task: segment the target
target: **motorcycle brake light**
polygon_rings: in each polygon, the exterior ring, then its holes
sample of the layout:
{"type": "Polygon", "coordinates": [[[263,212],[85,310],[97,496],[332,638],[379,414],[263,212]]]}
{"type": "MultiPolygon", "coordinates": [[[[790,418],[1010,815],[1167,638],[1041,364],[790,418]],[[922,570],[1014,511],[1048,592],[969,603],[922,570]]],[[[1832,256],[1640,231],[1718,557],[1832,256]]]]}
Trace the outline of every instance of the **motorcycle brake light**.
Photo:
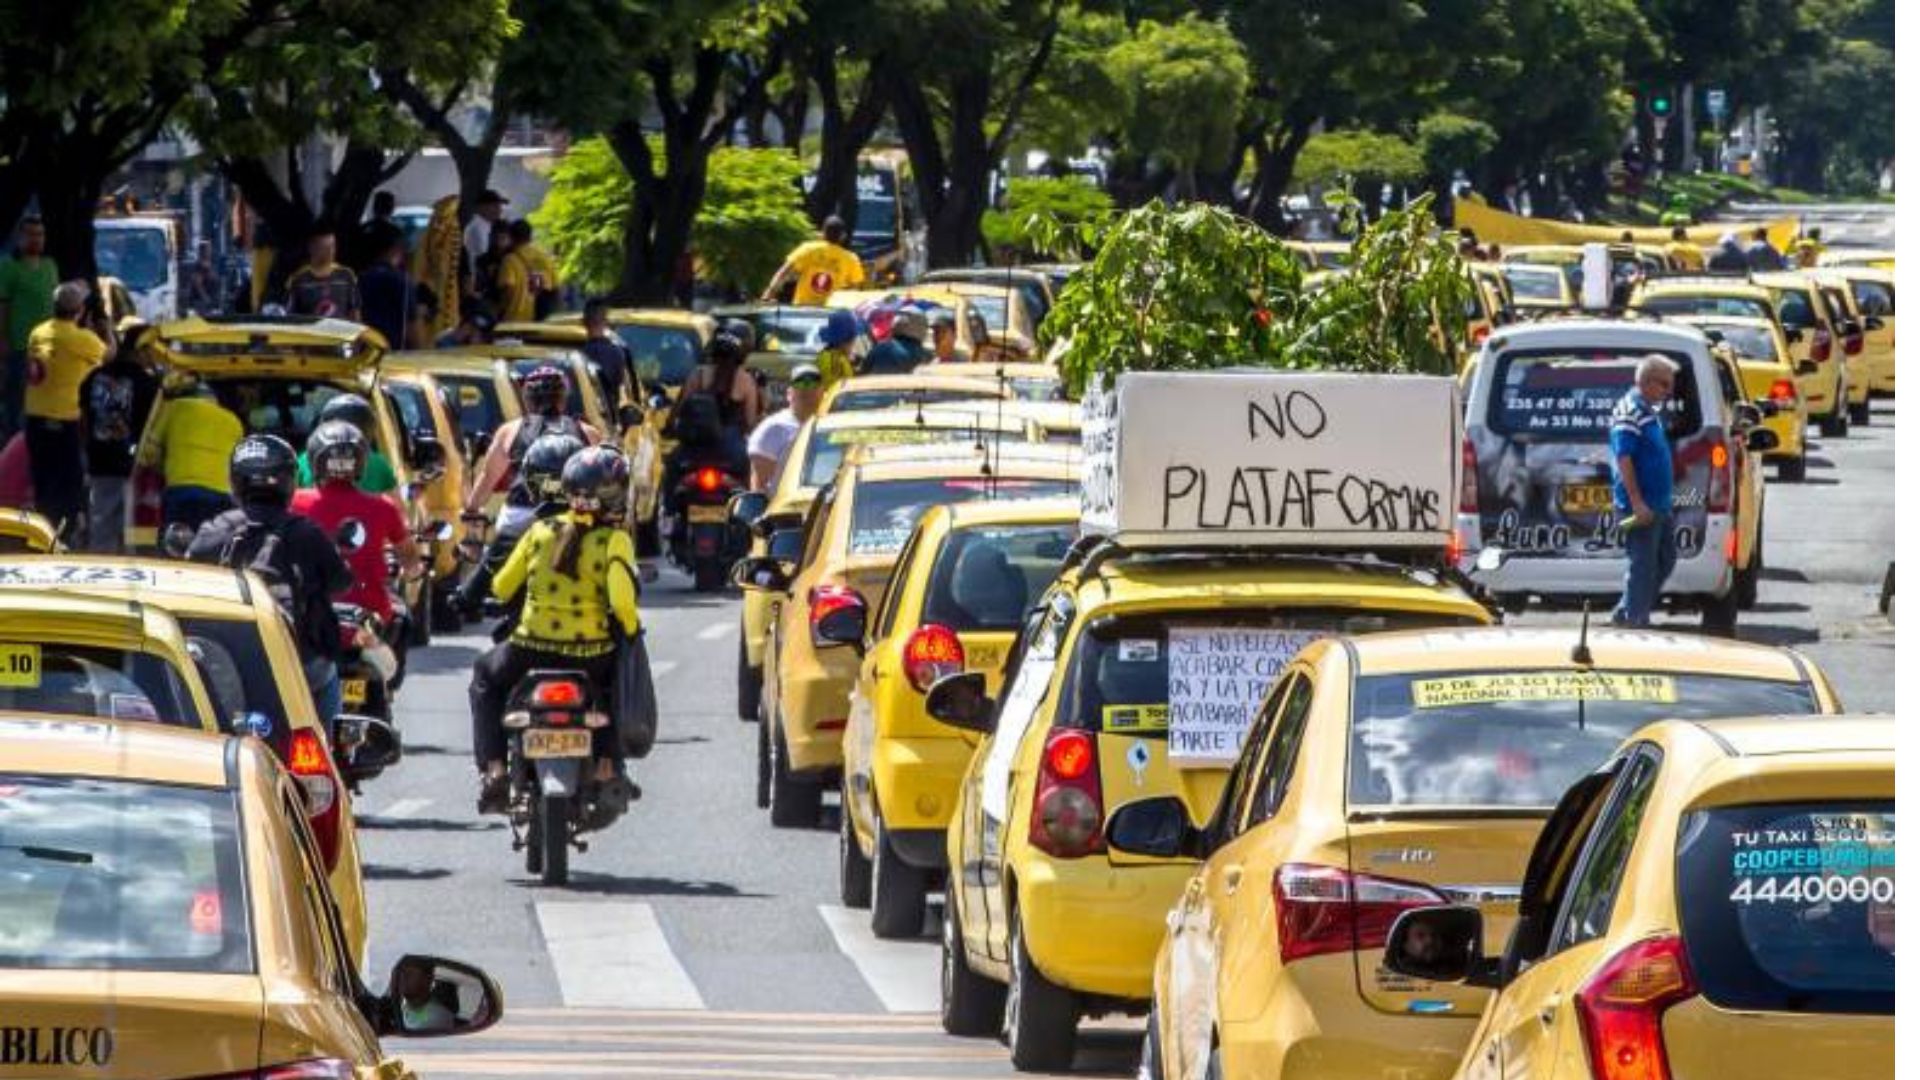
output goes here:
{"type": "Polygon", "coordinates": [[[570,681],[560,680],[536,684],[530,696],[530,706],[540,709],[577,709],[585,703],[585,695],[579,684],[570,681]]]}
{"type": "Polygon", "coordinates": [[[711,467],[698,469],[694,475],[695,486],[701,491],[707,493],[716,492],[720,488],[722,481],[722,475],[719,469],[711,467]]]}

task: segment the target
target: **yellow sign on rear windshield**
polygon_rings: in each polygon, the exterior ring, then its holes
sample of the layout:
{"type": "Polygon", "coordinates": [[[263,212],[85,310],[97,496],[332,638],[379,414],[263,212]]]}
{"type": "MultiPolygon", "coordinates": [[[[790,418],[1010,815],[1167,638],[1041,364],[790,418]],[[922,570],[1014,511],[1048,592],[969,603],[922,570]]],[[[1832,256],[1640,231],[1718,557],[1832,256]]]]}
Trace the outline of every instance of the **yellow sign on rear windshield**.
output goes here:
{"type": "Polygon", "coordinates": [[[0,643],[0,688],[38,688],[41,683],[41,651],[39,645],[23,643],[0,643]]]}
{"type": "Polygon", "coordinates": [[[1504,702],[1606,700],[1669,704],[1678,702],[1676,681],[1667,675],[1569,671],[1486,674],[1415,680],[1411,684],[1414,706],[1422,710],[1504,702]]]}
{"type": "Polygon", "coordinates": [[[827,442],[832,445],[881,445],[914,444],[955,440],[957,429],[941,427],[915,427],[911,428],[853,428],[835,429],[825,433],[827,442]]]}
{"type": "Polygon", "coordinates": [[[1148,732],[1165,732],[1168,728],[1168,707],[1163,704],[1139,704],[1135,705],[1106,705],[1102,711],[1102,728],[1104,732],[1118,734],[1148,732]]]}

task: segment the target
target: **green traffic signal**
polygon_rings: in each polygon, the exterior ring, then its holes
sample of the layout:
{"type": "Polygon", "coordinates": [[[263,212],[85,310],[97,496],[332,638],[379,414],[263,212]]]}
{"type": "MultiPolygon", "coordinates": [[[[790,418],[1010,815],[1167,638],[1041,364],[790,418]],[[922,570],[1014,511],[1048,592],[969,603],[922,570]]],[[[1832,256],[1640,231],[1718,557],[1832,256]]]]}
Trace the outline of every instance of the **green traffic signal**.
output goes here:
{"type": "Polygon", "coordinates": [[[1651,114],[1657,117],[1669,116],[1672,111],[1672,100],[1666,93],[1655,93],[1650,97],[1649,106],[1651,114]]]}

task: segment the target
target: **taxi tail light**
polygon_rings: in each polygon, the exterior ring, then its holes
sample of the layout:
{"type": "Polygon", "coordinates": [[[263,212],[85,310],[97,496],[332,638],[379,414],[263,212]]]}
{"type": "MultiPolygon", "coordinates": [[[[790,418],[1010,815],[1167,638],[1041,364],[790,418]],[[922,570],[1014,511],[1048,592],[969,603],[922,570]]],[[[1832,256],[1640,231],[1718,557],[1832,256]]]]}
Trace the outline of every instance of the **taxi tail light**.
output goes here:
{"type": "Polygon", "coordinates": [[[1475,514],[1479,513],[1478,471],[1477,452],[1472,441],[1470,438],[1461,440],[1461,463],[1462,475],[1460,489],[1460,505],[1459,509],[1462,514],[1475,514]]]}
{"type": "Polygon", "coordinates": [[[1864,345],[1864,333],[1856,331],[1845,335],[1843,339],[1843,353],[1848,357],[1860,355],[1864,345]]]}
{"type": "Polygon", "coordinates": [[[1473,328],[1471,335],[1471,341],[1473,345],[1478,346],[1483,344],[1491,334],[1492,328],[1489,324],[1481,324],[1473,328]]]}
{"type": "Polygon", "coordinates": [[[818,631],[821,621],[833,612],[852,607],[864,607],[866,601],[858,591],[848,586],[832,584],[822,584],[811,589],[808,595],[810,625],[813,635],[813,643],[816,648],[825,648],[835,644],[821,638],[818,631]]]}
{"type": "Polygon", "coordinates": [[[949,627],[939,624],[928,624],[917,628],[904,644],[902,662],[905,675],[910,684],[917,692],[925,694],[937,680],[945,676],[965,671],[966,658],[964,646],[958,635],[949,627]]]}
{"type": "Polygon", "coordinates": [[[1813,330],[1811,342],[1811,359],[1820,363],[1828,362],[1832,355],[1832,335],[1827,329],[1817,327],[1813,330]]]}
{"type": "Polygon", "coordinates": [[[1642,940],[1614,956],[1576,993],[1574,1002],[1594,1080],[1666,1080],[1670,1077],[1661,1030],[1661,1015],[1670,1007],[1699,993],[1680,938],[1669,935],[1642,940]]]}
{"type": "Polygon", "coordinates": [[[1784,407],[1791,407],[1797,403],[1798,395],[1797,385],[1792,379],[1775,379],[1769,388],[1767,396],[1771,400],[1784,407]]]}
{"type": "Polygon", "coordinates": [[[332,760],[318,733],[309,727],[294,731],[289,746],[287,763],[290,772],[299,780],[307,795],[310,825],[329,871],[336,865],[340,851],[342,808],[337,777],[332,760]]]}
{"type": "Polygon", "coordinates": [[[1719,514],[1733,512],[1733,462],[1731,448],[1723,435],[1715,434],[1710,437],[1707,445],[1708,463],[1710,468],[1707,499],[1707,512],[1719,514]]]}
{"type": "Polygon", "coordinates": [[[133,498],[132,513],[134,526],[144,528],[157,528],[161,525],[163,498],[165,483],[161,472],[153,466],[138,466],[132,476],[133,498]]]}
{"type": "Polygon", "coordinates": [[[1385,947],[1394,920],[1407,910],[1448,902],[1446,896],[1421,883],[1352,872],[1340,868],[1313,864],[1288,863],[1275,872],[1272,888],[1282,963],[1319,955],[1385,947]]]}
{"type": "Polygon", "coordinates": [[[1029,842],[1047,854],[1062,858],[1079,858],[1106,850],[1103,835],[1104,819],[1097,742],[1092,734],[1082,730],[1057,728],[1050,732],[1045,744],[1029,828],[1029,842]]]}

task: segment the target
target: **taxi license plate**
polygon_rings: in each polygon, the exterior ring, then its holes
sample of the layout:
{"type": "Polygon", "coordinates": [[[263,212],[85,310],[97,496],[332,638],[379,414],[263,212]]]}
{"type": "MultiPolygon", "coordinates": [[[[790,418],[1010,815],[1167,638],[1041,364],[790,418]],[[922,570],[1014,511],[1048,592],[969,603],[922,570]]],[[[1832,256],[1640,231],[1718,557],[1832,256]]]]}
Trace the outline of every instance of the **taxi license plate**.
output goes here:
{"type": "Polygon", "coordinates": [[[725,523],[729,517],[727,507],[723,505],[719,506],[712,506],[696,505],[688,508],[687,517],[689,522],[698,524],[717,523],[725,523]]]}
{"type": "Polygon", "coordinates": [[[1608,484],[1582,484],[1578,485],[1568,485],[1562,488],[1560,501],[1562,510],[1573,513],[1596,513],[1603,512],[1612,507],[1612,490],[1608,484]]]}
{"type": "Polygon", "coordinates": [[[367,699],[368,685],[368,679],[348,679],[342,680],[341,688],[343,703],[348,706],[359,706],[364,705],[367,699]]]}
{"type": "Polygon", "coordinates": [[[537,729],[526,731],[522,737],[522,753],[527,759],[582,758],[589,756],[591,751],[590,732],[585,730],[552,730],[537,729]]]}
{"type": "Polygon", "coordinates": [[[40,686],[41,652],[39,645],[28,643],[0,643],[0,688],[36,688],[40,686]]]}

